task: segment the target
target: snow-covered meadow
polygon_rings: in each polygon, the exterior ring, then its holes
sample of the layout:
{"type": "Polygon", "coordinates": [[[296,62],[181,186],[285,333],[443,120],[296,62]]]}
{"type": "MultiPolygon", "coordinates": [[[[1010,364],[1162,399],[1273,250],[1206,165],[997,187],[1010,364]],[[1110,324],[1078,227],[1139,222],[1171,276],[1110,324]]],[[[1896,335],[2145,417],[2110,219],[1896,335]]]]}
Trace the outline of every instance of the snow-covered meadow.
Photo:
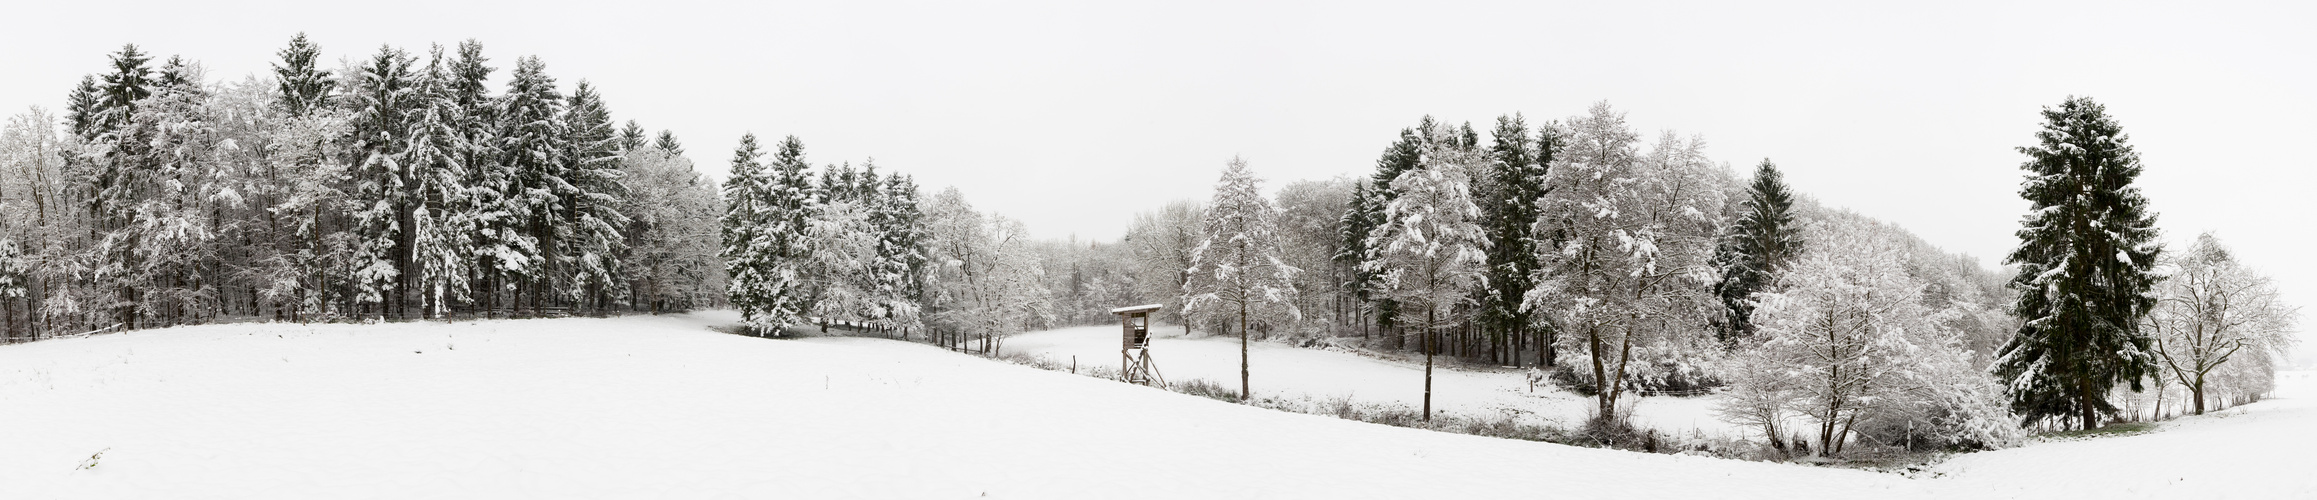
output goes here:
{"type": "MultiPolygon", "coordinates": [[[[1938,468],[1939,478],[1607,450],[1439,433],[1265,410],[1071,374],[1039,370],[900,341],[862,338],[758,339],[711,330],[735,319],[726,312],[682,316],[357,325],[242,324],[197,326],[0,346],[0,498],[1504,498],[2307,498],[2317,494],[2310,428],[2317,420],[2309,373],[2286,373],[2277,399],[2173,423],[2152,434],[2030,446],[1956,458],[1938,468]]],[[[1388,362],[1266,345],[1257,351],[1257,391],[1284,390],[1302,380],[1337,379],[1347,394],[1388,398],[1408,372],[1388,362]],[[1300,363],[1341,365],[1304,376],[1289,368],[1300,363]]],[[[1439,402],[1455,411],[1486,410],[1480,391],[1502,374],[1446,373],[1439,402]]],[[[1193,341],[1162,339],[1153,345],[1170,377],[1205,371],[1193,341]]],[[[1013,347],[1067,344],[1072,332],[1047,332],[1014,338],[1013,347]]]]}
{"type": "MultiPolygon", "coordinates": [[[[1420,354],[1294,347],[1270,342],[1256,342],[1249,345],[1250,383],[1254,395],[1326,401],[1341,398],[1372,404],[1399,404],[1412,409],[1422,407],[1424,363],[1420,354]]],[[[1570,428],[1582,425],[1595,399],[1558,389],[1548,382],[1531,387],[1525,370],[1488,366],[1450,368],[1457,362],[1443,357],[1434,373],[1433,404],[1436,411],[1478,417],[1511,416],[1521,421],[1570,428]]],[[[1150,349],[1160,371],[1171,383],[1203,378],[1236,391],[1240,376],[1240,345],[1236,337],[1184,335],[1179,327],[1156,327],[1150,349]]],[[[1040,331],[1013,336],[1002,344],[1005,352],[1040,357],[1066,365],[1073,359],[1082,366],[1117,366],[1120,343],[1118,326],[1097,326],[1040,331]]],[[[1756,431],[1727,424],[1713,415],[1716,396],[1693,397],[1633,397],[1635,423],[1670,434],[1734,438],[1756,431]]]]}

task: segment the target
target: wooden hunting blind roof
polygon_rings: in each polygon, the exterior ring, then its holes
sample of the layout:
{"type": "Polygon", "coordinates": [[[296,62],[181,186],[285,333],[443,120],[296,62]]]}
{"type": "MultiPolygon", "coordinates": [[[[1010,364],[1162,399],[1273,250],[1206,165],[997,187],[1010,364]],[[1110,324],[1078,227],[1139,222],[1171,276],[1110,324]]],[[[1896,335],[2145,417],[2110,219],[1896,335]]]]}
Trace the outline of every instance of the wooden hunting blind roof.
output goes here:
{"type": "Polygon", "coordinates": [[[1111,313],[1116,314],[1147,313],[1156,311],[1162,308],[1163,304],[1149,304],[1145,305],[1131,306],[1117,308],[1110,310],[1111,313]]]}

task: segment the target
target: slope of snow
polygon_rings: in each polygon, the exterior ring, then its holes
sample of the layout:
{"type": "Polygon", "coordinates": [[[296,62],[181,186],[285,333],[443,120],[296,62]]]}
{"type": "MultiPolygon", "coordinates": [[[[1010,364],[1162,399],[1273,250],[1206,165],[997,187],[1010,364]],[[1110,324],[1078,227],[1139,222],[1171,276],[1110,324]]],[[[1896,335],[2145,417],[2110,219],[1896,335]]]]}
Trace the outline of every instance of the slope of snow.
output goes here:
{"type": "Polygon", "coordinates": [[[733,320],[728,313],[689,316],[372,325],[212,325],[0,346],[0,498],[1505,498],[1781,498],[2306,497],[2311,464],[2300,436],[2280,430],[2317,421],[2295,398],[2248,406],[2241,416],[2196,418],[2156,434],[2080,443],[2049,444],[1958,459],[1947,466],[1948,479],[1922,480],[1868,472],[1590,449],[1421,431],[1259,409],[1085,377],[1005,364],[906,342],[855,338],[771,340],[716,333],[706,327],[733,320]],[[2143,467],[2061,465],[2106,463],[2113,456],[2139,457],[2143,467]],[[2151,468],[2186,475],[2174,484],[2143,478],[2151,468]]]}
{"type": "MultiPolygon", "coordinates": [[[[1258,395],[1327,399],[1345,397],[1361,402],[1399,404],[1420,409],[1424,390],[1422,358],[1381,359],[1351,352],[1300,348],[1267,342],[1254,342],[1248,347],[1250,389],[1258,395]]],[[[1531,390],[1524,371],[1505,368],[1449,369],[1439,357],[1434,370],[1433,405],[1437,411],[1474,416],[1508,414],[1524,420],[1568,428],[1580,425],[1596,404],[1593,398],[1563,391],[1544,383],[1531,390]]],[[[1184,337],[1178,328],[1154,329],[1150,351],[1161,373],[1170,382],[1204,378],[1236,391],[1240,378],[1240,346],[1236,337],[1184,337]]],[[[1121,332],[1115,325],[1042,331],[1015,335],[1002,343],[1003,350],[1068,363],[1074,355],[1081,366],[1118,366],[1121,332]]],[[[1742,437],[1754,431],[1723,422],[1711,411],[1719,396],[1687,397],[1637,397],[1627,394],[1634,402],[1635,423],[1670,433],[1686,435],[1696,432],[1718,437],[1742,437]]]]}
{"type": "Polygon", "coordinates": [[[916,344],[868,339],[768,340],[717,333],[694,317],[490,321],[449,325],[215,325],[0,346],[0,498],[1004,498],[1378,498],[1567,495],[1596,498],[1631,488],[1643,498],[1838,496],[1907,486],[1908,479],[1870,473],[1609,451],[1436,433],[1264,410],[1085,377],[992,362],[916,344]]]}
{"type": "Polygon", "coordinates": [[[2317,372],[2280,372],[2276,398],[2226,410],[2162,423],[2157,431],[2140,435],[2036,444],[2013,449],[1970,454],[1951,459],[1935,469],[1952,479],[1931,482],[1951,498],[2029,498],[2300,499],[2317,499],[2317,429],[2317,372]]]}

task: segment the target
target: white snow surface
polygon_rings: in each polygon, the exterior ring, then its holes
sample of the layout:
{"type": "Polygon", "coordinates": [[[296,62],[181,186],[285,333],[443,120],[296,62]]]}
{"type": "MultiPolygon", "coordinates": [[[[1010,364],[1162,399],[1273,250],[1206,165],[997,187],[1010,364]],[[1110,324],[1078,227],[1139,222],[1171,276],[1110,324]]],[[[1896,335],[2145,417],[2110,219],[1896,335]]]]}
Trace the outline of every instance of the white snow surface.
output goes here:
{"type": "MultiPolygon", "coordinates": [[[[2280,398],[2178,423],[2147,435],[2037,445],[1958,458],[1940,467],[1948,477],[1927,480],[1861,471],[1593,449],[1431,432],[1259,409],[1104,380],[1007,364],[901,341],[860,338],[760,339],[711,331],[737,316],[721,312],[683,316],[358,325],[239,324],[175,328],[0,346],[0,498],[1507,498],[2312,498],[2310,379],[2302,372],[2280,380],[2280,398]]],[[[1285,386],[1289,376],[1257,365],[1257,382],[1285,386]]]]}

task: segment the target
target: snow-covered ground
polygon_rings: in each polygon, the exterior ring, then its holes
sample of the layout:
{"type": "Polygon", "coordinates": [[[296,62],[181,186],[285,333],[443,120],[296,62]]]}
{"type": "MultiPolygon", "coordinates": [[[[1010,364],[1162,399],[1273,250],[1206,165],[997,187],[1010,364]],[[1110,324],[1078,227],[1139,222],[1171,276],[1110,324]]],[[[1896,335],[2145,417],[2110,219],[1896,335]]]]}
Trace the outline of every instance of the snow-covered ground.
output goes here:
{"type": "MultiPolygon", "coordinates": [[[[1368,403],[1396,403],[1419,409],[1423,401],[1423,359],[1419,356],[1389,357],[1385,354],[1299,348],[1268,342],[1253,342],[1248,348],[1249,388],[1257,395],[1324,400],[1345,397],[1368,403]]],[[[1449,369],[1443,357],[1435,360],[1433,402],[1436,411],[1474,416],[1512,415],[1520,419],[1567,428],[1581,424],[1595,405],[1595,399],[1556,389],[1550,384],[1528,385],[1526,371],[1497,367],[1449,369]]],[[[1236,337],[1184,336],[1179,327],[1156,328],[1150,349],[1161,374],[1171,382],[1202,378],[1234,390],[1240,388],[1240,345],[1236,337]]],[[[1074,356],[1080,365],[1116,368],[1120,362],[1121,332],[1116,325],[1040,331],[1013,336],[1002,343],[1003,350],[1067,363],[1074,356]]],[[[1754,430],[1723,423],[1712,410],[1718,396],[1635,398],[1635,423],[1682,436],[1697,432],[1716,437],[1741,437],[1754,430]]]]}
{"type": "Polygon", "coordinates": [[[0,346],[0,498],[1505,498],[2310,498],[2311,383],[2303,373],[2283,381],[2279,399],[2188,421],[2149,435],[2049,444],[1959,458],[1944,466],[1946,479],[1917,479],[1868,472],[1592,449],[1421,431],[1268,410],[992,361],[911,343],[864,338],[758,339],[710,331],[731,314],[681,316],[374,325],[212,325],[0,346]]]}

